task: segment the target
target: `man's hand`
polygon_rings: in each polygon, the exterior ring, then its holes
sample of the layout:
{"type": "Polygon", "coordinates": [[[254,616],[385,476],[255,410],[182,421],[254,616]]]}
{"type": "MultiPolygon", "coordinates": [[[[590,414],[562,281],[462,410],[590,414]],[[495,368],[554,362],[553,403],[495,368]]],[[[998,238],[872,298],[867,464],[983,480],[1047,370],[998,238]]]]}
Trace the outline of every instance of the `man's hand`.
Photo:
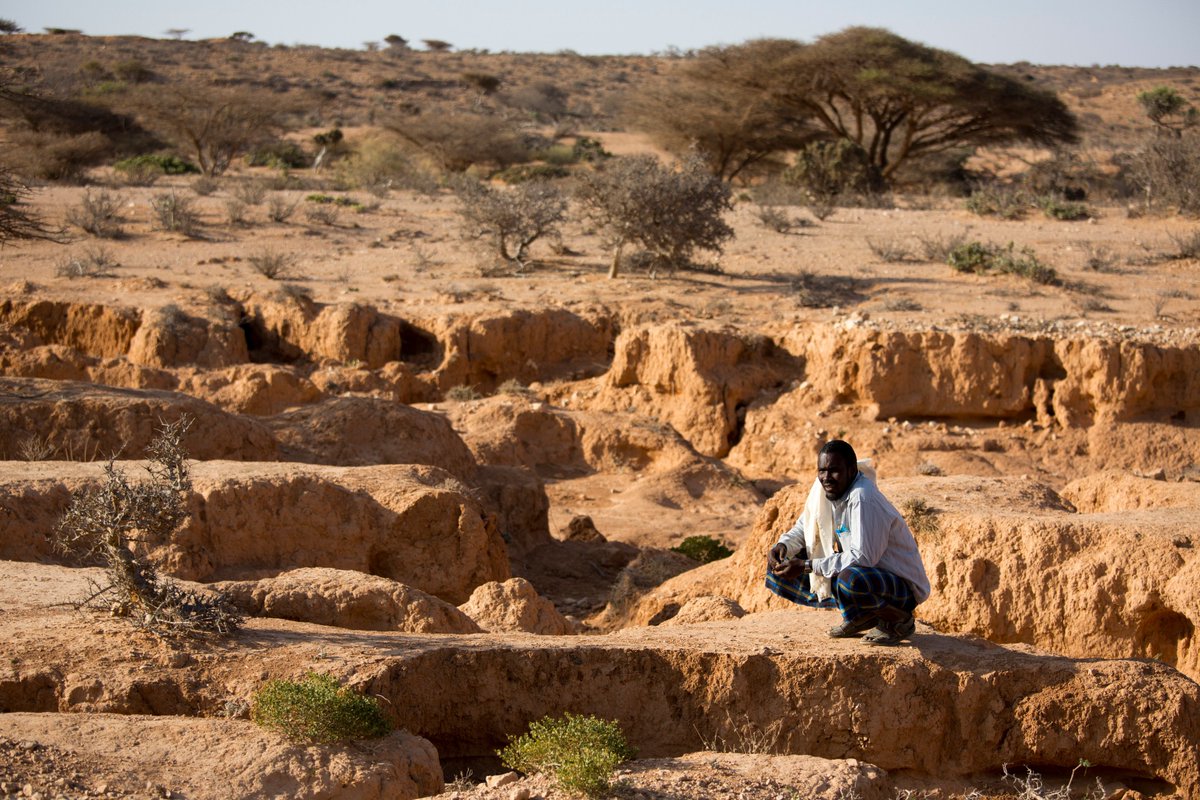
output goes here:
{"type": "Polygon", "coordinates": [[[769,552],[768,559],[768,569],[774,573],[787,561],[787,546],[782,543],[776,543],[769,552]]]}

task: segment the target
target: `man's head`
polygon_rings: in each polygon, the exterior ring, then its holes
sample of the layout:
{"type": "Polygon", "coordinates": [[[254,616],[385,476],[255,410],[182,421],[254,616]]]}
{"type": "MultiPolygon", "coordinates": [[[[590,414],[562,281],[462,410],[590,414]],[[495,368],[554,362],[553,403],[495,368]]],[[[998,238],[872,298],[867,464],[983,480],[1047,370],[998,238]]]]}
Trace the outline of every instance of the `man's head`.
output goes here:
{"type": "Polygon", "coordinates": [[[831,440],[821,448],[818,458],[818,479],[829,500],[838,500],[846,493],[858,474],[857,457],[851,445],[841,440],[831,440]]]}

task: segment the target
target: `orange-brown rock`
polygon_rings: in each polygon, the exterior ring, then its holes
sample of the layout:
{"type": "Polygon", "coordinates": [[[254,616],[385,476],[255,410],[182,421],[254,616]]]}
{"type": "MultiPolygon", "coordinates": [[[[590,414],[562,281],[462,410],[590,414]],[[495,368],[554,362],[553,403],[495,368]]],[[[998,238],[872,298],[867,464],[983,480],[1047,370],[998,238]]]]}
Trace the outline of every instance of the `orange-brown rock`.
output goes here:
{"type": "Polygon", "coordinates": [[[179,390],[204,399],[230,412],[258,416],[269,416],[280,413],[291,407],[317,402],[325,396],[315,384],[293,367],[274,364],[243,364],[222,370],[198,371],[180,380],[179,390]]]}
{"type": "Polygon", "coordinates": [[[401,357],[401,323],[399,319],[382,314],[373,306],[355,303],[320,305],[302,296],[290,297],[274,297],[252,296],[243,302],[249,349],[261,359],[273,361],[292,361],[300,359],[311,361],[327,359],[342,362],[359,361],[373,370],[401,357]]]}
{"type": "Polygon", "coordinates": [[[141,323],[141,316],[136,310],[94,304],[44,300],[0,299],[0,322],[27,331],[35,337],[31,345],[62,345],[87,355],[98,357],[114,357],[126,354],[141,323]]]}
{"type": "Polygon", "coordinates": [[[605,310],[587,310],[580,314],[561,308],[535,310],[520,309],[494,314],[439,321],[437,335],[441,343],[442,359],[436,371],[439,386],[443,389],[461,385],[473,386],[482,392],[491,392],[507,379],[526,383],[567,377],[576,378],[599,374],[607,365],[615,327],[612,317],[605,310]]]}
{"type": "Polygon", "coordinates": [[[174,420],[185,414],[195,420],[183,443],[192,459],[270,460],[276,456],[276,442],[269,429],[260,422],[227,413],[208,403],[183,394],[164,391],[121,389],[70,381],[0,378],[0,439],[9,451],[20,440],[34,435],[48,441],[54,449],[46,458],[84,460],[118,454],[126,458],[140,458],[154,435],[159,420],[174,420]]]}
{"type": "Polygon", "coordinates": [[[554,608],[553,602],[541,597],[530,583],[522,578],[512,578],[506,581],[485,583],[476,588],[467,602],[458,608],[488,632],[521,632],[545,635],[563,635],[575,633],[575,626],[554,608]]]}
{"type": "Polygon", "coordinates": [[[174,305],[143,312],[143,321],[130,343],[127,353],[129,360],[135,364],[161,368],[191,365],[204,368],[220,368],[247,362],[249,358],[245,337],[241,329],[231,321],[206,319],[187,315],[174,305]]]}
{"type": "MultiPolygon", "coordinates": [[[[280,463],[251,464],[211,461],[194,465],[191,518],[170,541],[153,546],[151,554],[164,573],[188,580],[250,579],[304,567],[326,567],[383,576],[453,603],[463,603],[478,584],[510,577],[505,544],[465,487],[439,469],[418,466],[334,467],[280,463]]],[[[10,513],[0,545],[1,558],[50,560],[54,557],[44,534],[53,530],[69,498],[69,490],[102,480],[101,464],[0,462],[0,506],[10,513]]],[[[131,479],[141,479],[139,464],[121,464],[131,479]]]]}
{"type": "Polygon", "coordinates": [[[113,775],[109,790],[149,795],[146,787],[158,787],[190,798],[238,797],[341,798],[352,800],[412,799],[441,791],[444,785],[437,752],[429,741],[400,730],[366,746],[355,743],[316,747],[291,743],[275,732],[263,730],[247,720],[104,714],[15,713],[4,716],[4,736],[37,745],[43,752],[67,753],[99,765],[97,772],[113,775]]]}
{"type": "Polygon", "coordinates": [[[320,464],[353,465],[389,464],[425,464],[437,466],[462,479],[471,480],[477,467],[471,453],[444,417],[391,401],[359,397],[336,397],[285,412],[267,420],[281,444],[282,456],[289,460],[320,464]]]}
{"type": "Polygon", "coordinates": [[[614,362],[595,396],[579,401],[587,408],[602,410],[636,410],[674,426],[701,454],[723,457],[740,437],[740,426],[746,405],[765,389],[775,387],[799,372],[799,364],[767,338],[725,329],[702,328],[680,323],[638,326],[623,331],[616,341],[614,362]]]}
{"type": "Polygon", "coordinates": [[[260,580],[219,582],[212,587],[223,592],[227,599],[246,614],[302,621],[323,625],[362,630],[391,630],[415,633],[476,633],[481,631],[478,625],[456,607],[424,592],[386,578],[345,570],[325,568],[301,568],[260,580]]]}
{"type": "Polygon", "coordinates": [[[914,416],[931,417],[1014,417],[1033,412],[1064,427],[1087,426],[1098,420],[1126,420],[1149,414],[1197,413],[1200,402],[1200,350],[1125,341],[1086,339],[1056,339],[1033,335],[935,331],[889,331],[857,325],[794,328],[782,338],[781,345],[805,360],[804,377],[825,402],[863,406],[877,418],[914,416]]]}
{"type": "Polygon", "coordinates": [[[685,603],[675,615],[664,621],[660,624],[667,626],[683,625],[717,621],[725,621],[737,619],[745,616],[746,612],[735,601],[722,597],[708,595],[693,598],[685,603]]]}

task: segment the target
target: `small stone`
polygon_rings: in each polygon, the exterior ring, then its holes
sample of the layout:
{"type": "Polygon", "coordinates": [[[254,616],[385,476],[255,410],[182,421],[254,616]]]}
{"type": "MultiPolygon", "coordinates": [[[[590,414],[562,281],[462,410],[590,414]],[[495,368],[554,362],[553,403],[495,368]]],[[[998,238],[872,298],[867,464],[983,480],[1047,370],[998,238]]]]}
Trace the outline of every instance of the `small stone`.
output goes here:
{"type": "Polygon", "coordinates": [[[489,788],[499,788],[507,785],[519,780],[519,773],[511,771],[497,775],[490,775],[486,777],[485,782],[489,788]]]}
{"type": "Polygon", "coordinates": [[[508,800],[528,800],[531,796],[530,790],[526,787],[519,787],[510,791],[507,796],[508,800]]]}

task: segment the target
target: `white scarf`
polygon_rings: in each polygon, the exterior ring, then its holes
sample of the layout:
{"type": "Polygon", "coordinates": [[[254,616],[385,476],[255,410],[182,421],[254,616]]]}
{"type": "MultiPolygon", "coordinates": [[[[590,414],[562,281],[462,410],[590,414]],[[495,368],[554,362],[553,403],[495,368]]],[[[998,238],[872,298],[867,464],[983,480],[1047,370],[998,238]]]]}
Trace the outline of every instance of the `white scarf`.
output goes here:
{"type": "MultiPolygon", "coordinates": [[[[806,548],[809,560],[826,557],[834,553],[834,532],[832,503],[826,496],[819,480],[815,480],[806,501],[802,517],[806,548]]],[[[821,601],[832,596],[832,579],[814,572],[810,574],[810,589],[821,601]]],[[[871,481],[876,481],[876,470],[871,459],[860,459],[857,463],[859,472],[866,475],[871,481]]]]}

